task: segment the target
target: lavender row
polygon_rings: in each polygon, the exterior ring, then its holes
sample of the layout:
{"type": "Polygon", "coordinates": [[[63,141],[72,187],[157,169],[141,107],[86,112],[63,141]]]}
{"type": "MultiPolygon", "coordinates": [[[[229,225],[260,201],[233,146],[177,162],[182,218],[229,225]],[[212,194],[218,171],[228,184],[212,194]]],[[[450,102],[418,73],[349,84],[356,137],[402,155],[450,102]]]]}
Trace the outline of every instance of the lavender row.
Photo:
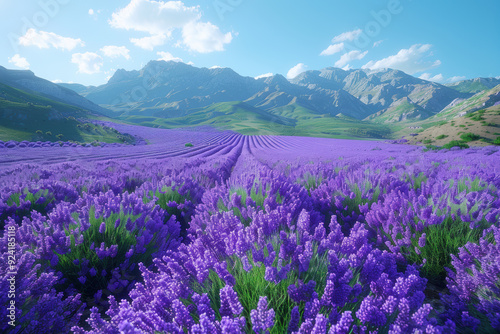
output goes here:
{"type": "MultiPolygon", "coordinates": [[[[55,330],[96,333],[224,333],[228,332],[281,333],[451,333],[468,328],[475,330],[499,330],[498,251],[499,192],[498,153],[490,149],[454,151],[439,154],[405,146],[374,142],[359,142],[262,136],[250,137],[227,133],[182,133],[175,146],[156,142],[133,161],[134,149],[117,151],[117,158],[82,161],[3,168],[0,172],[0,220],[3,229],[2,252],[8,248],[7,231],[15,231],[19,286],[30,292],[17,295],[19,331],[43,333],[55,330]],[[429,296],[429,279],[443,279],[447,284],[438,303],[429,296]],[[448,253],[437,256],[434,246],[445,246],[448,253]],[[180,145],[187,140],[197,144],[184,150],[180,145]],[[444,310],[432,307],[440,303],[444,310]]],[[[3,271],[9,263],[4,255],[0,262],[3,271]]],[[[8,302],[2,295],[1,305],[8,302]]]]}

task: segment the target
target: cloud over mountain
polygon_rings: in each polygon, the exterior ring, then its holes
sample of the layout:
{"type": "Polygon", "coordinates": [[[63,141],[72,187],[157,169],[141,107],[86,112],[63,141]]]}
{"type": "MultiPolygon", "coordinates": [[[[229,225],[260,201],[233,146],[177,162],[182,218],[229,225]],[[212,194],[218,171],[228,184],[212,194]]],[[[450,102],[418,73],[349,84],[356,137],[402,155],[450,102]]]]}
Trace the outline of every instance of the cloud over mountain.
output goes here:
{"type": "Polygon", "coordinates": [[[171,37],[173,32],[177,30],[182,31],[182,41],[176,44],[185,46],[191,51],[202,53],[207,53],[224,50],[224,45],[230,43],[233,37],[231,32],[223,33],[219,27],[209,22],[201,22],[202,16],[199,6],[187,6],[181,1],[131,0],[129,4],[123,8],[113,13],[109,24],[114,28],[144,32],[150,35],[140,38],[131,38],[130,41],[137,46],[147,50],[153,50],[154,47],[162,45],[171,37]]]}
{"type": "Polygon", "coordinates": [[[439,60],[432,61],[426,59],[432,55],[431,50],[432,45],[428,44],[416,44],[407,49],[401,49],[397,54],[375,61],[370,61],[361,68],[366,69],[370,69],[374,70],[388,68],[398,69],[409,74],[413,74],[431,69],[441,65],[441,61],[439,60]]]}

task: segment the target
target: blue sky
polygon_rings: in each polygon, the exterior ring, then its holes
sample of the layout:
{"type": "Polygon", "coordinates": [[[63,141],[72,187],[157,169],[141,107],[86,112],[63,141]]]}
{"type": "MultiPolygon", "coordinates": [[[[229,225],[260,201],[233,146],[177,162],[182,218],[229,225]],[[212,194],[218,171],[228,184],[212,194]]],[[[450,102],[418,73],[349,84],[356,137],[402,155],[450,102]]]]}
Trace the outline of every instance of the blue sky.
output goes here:
{"type": "Polygon", "coordinates": [[[310,2],[291,0],[215,0],[195,1],[127,0],[84,1],[70,0],[28,0],[18,1],[0,0],[0,26],[4,36],[0,40],[0,65],[13,69],[28,68],[41,77],[57,82],[71,82],[93,85],[103,84],[119,68],[130,70],[142,68],[148,61],[159,59],[182,61],[200,67],[224,66],[232,68],[242,75],[254,77],[271,73],[292,77],[307,69],[319,69],[330,66],[345,68],[397,68],[415,76],[443,83],[467,78],[500,76],[500,25],[498,21],[500,10],[500,1],[494,0],[463,1],[449,0],[335,0],[310,2]]]}

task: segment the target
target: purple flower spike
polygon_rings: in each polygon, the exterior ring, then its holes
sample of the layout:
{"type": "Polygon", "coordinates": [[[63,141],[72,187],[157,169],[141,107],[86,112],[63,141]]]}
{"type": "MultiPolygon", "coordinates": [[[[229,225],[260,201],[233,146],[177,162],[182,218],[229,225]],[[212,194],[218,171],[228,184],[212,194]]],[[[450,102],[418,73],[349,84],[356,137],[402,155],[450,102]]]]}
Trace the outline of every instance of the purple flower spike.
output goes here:
{"type": "Polygon", "coordinates": [[[275,313],[273,309],[267,309],[268,307],[267,296],[261,296],[259,299],[258,306],[256,310],[251,310],[251,314],[252,328],[254,332],[258,334],[269,333],[268,329],[272,328],[274,325],[274,321],[275,313]]]}

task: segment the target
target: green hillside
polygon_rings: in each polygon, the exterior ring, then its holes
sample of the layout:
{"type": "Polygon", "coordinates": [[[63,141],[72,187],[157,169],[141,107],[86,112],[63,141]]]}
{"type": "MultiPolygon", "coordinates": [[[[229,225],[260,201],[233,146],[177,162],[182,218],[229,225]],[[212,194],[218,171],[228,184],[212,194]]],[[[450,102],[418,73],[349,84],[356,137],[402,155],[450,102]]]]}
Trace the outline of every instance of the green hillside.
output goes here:
{"type": "Polygon", "coordinates": [[[416,104],[411,102],[406,98],[404,98],[394,103],[387,109],[372,115],[368,119],[373,122],[378,123],[391,123],[408,122],[412,122],[416,120],[429,118],[432,114],[423,108],[416,104]]]}
{"type": "Polygon", "coordinates": [[[89,142],[98,141],[112,143],[128,142],[134,140],[130,136],[121,134],[113,129],[92,124],[86,121],[98,117],[86,110],[23,91],[0,83],[0,140],[33,141],[66,141],[89,142]]]}
{"type": "Polygon", "coordinates": [[[253,107],[243,102],[222,102],[200,110],[190,110],[187,116],[172,118],[160,118],[152,116],[140,116],[136,115],[120,117],[124,121],[150,127],[172,128],[190,126],[210,125],[217,128],[226,129],[249,135],[260,135],[264,134],[325,137],[338,138],[371,138],[375,139],[388,138],[391,130],[386,126],[361,121],[341,115],[338,117],[329,115],[319,114],[297,104],[292,104],[274,109],[269,112],[253,107]]]}
{"type": "Polygon", "coordinates": [[[458,116],[462,116],[468,113],[487,107],[491,106],[497,100],[492,100],[492,96],[498,96],[500,93],[500,85],[498,85],[491,89],[483,91],[477,94],[470,98],[442,111],[429,119],[431,121],[435,119],[444,119],[449,120],[453,118],[458,116]]]}

